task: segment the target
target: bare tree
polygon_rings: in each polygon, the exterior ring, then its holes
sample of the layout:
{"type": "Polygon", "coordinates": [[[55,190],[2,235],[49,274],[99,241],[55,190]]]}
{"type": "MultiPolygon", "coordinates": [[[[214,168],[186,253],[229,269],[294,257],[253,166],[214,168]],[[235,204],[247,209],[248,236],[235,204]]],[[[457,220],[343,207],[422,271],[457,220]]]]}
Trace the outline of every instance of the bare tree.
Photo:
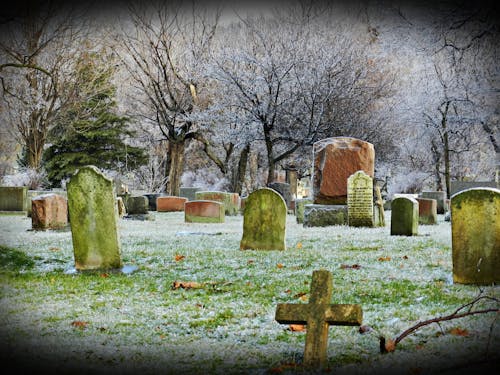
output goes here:
{"type": "Polygon", "coordinates": [[[165,151],[167,155],[166,172],[168,179],[167,192],[172,195],[178,195],[184,163],[185,144],[198,136],[196,125],[191,115],[198,107],[206,105],[203,91],[204,83],[201,77],[201,72],[217,28],[220,12],[214,8],[204,8],[195,2],[189,8],[180,4],[160,2],[149,3],[145,6],[131,4],[129,8],[132,24],[131,30],[125,30],[118,41],[119,53],[133,81],[132,95],[135,96],[141,116],[145,122],[159,130],[162,139],[167,140],[165,151]]]}
{"type": "Polygon", "coordinates": [[[41,166],[43,148],[47,140],[47,134],[58,111],[64,104],[64,99],[60,89],[65,86],[66,74],[73,53],[72,44],[77,35],[74,11],[58,1],[25,1],[19,8],[20,12],[1,25],[0,51],[3,62],[0,66],[0,78],[2,85],[4,103],[9,121],[14,123],[21,143],[25,149],[27,166],[38,170],[41,166]]]}

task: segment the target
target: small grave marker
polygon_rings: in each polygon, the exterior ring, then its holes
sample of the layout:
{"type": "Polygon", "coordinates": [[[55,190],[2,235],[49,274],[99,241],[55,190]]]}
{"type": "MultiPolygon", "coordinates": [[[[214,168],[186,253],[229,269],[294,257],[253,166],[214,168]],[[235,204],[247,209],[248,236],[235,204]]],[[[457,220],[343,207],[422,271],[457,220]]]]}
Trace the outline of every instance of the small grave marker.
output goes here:
{"type": "Polygon", "coordinates": [[[326,270],[313,270],[309,302],[308,304],[278,304],[276,311],[275,318],[279,323],[286,324],[307,324],[307,330],[303,364],[307,367],[325,367],[327,363],[328,330],[330,325],[357,326],[362,325],[362,310],[360,305],[348,304],[330,304],[333,286],[332,279],[332,274],[326,270]]]}

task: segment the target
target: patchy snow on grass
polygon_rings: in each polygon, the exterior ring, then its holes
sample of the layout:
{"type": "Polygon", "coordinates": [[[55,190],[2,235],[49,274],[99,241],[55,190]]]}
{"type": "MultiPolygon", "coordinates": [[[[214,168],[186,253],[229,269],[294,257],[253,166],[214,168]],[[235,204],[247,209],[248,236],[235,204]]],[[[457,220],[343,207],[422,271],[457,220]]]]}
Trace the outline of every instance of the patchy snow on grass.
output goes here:
{"type": "MultiPolygon", "coordinates": [[[[277,303],[307,303],[312,271],[325,268],[333,273],[333,303],[361,304],[363,311],[363,323],[373,328],[372,332],[360,335],[357,327],[334,326],[329,329],[328,366],[336,374],[410,373],[433,373],[485,359],[498,359],[500,330],[495,314],[482,314],[423,327],[400,342],[395,352],[383,355],[379,351],[379,336],[394,338],[419,321],[449,314],[476,297],[481,292],[499,299],[499,286],[478,286],[454,284],[452,280],[451,235],[450,224],[440,215],[438,225],[419,226],[419,236],[391,236],[389,225],[382,228],[352,228],[345,226],[305,228],[291,215],[287,216],[286,251],[239,250],[242,233],[242,216],[226,216],[226,223],[208,224],[185,223],[183,212],[154,213],[154,221],[119,220],[122,258],[125,264],[137,266],[138,270],[130,274],[111,272],[65,273],[74,266],[71,231],[31,231],[31,219],[18,216],[0,216],[0,244],[20,251],[35,261],[34,267],[0,266],[0,329],[5,353],[11,353],[8,360],[21,366],[61,366],[76,373],[86,370],[96,373],[145,374],[168,373],[237,373],[300,372],[305,340],[306,332],[294,332],[274,319],[277,303]],[[199,287],[190,289],[174,288],[174,281],[199,282],[199,287]],[[452,328],[460,328],[463,335],[449,333],[452,328]]],[[[390,210],[385,219],[390,224],[390,210]]]]}

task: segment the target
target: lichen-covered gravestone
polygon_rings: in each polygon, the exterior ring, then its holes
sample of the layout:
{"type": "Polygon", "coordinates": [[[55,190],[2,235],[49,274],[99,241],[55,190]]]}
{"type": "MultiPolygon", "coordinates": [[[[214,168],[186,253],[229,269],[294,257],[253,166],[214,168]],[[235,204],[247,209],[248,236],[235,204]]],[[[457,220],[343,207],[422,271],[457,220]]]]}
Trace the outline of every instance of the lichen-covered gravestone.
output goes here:
{"type": "Polygon", "coordinates": [[[333,290],[332,275],[328,270],[317,270],[313,272],[310,291],[309,304],[279,304],[276,309],[275,318],[279,323],[286,324],[307,324],[307,329],[306,340],[304,352],[304,366],[310,368],[325,368],[327,364],[328,331],[330,325],[357,326],[362,325],[362,309],[360,305],[348,304],[330,304],[333,290]]]}
{"type": "Polygon", "coordinates": [[[68,203],[76,270],[117,269],[122,267],[118,229],[117,223],[118,211],[116,203],[113,181],[105,176],[94,166],[86,166],[79,169],[71,178],[67,185],[68,203]]]}
{"type": "Polygon", "coordinates": [[[348,187],[347,201],[348,211],[348,225],[355,227],[374,227],[373,198],[373,182],[372,178],[362,171],[358,171],[350,176],[347,183],[348,187]]]}
{"type": "Polygon", "coordinates": [[[398,235],[413,236],[418,234],[418,222],[419,218],[418,203],[415,198],[407,197],[398,197],[393,199],[391,205],[391,226],[390,235],[398,235]]]}
{"type": "Polygon", "coordinates": [[[18,187],[0,186],[0,211],[4,211],[9,212],[26,214],[27,210],[27,187],[22,186],[18,187]]]}
{"type": "Polygon", "coordinates": [[[493,188],[473,188],[459,192],[451,197],[452,256],[453,264],[453,279],[455,283],[486,285],[500,282],[500,190],[493,188]]]}
{"type": "Polygon", "coordinates": [[[238,193],[232,193],[220,191],[196,191],[195,194],[195,200],[207,200],[219,202],[223,203],[225,211],[225,216],[234,216],[239,214],[240,198],[238,193]]]}
{"type": "Polygon", "coordinates": [[[261,188],[251,193],[246,200],[245,205],[243,224],[243,235],[240,244],[240,249],[271,250],[286,250],[285,236],[287,209],[286,204],[281,195],[274,190],[269,188],[261,188]]]}

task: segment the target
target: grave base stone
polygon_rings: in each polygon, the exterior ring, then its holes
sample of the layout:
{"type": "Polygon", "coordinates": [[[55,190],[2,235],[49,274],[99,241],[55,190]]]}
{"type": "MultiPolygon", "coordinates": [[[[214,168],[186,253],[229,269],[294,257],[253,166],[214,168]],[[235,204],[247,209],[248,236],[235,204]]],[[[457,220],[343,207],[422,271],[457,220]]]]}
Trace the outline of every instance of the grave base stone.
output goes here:
{"type": "Polygon", "coordinates": [[[304,205],[304,221],[303,223],[304,227],[322,227],[336,225],[347,225],[347,205],[329,205],[309,204],[304,205]]]}

